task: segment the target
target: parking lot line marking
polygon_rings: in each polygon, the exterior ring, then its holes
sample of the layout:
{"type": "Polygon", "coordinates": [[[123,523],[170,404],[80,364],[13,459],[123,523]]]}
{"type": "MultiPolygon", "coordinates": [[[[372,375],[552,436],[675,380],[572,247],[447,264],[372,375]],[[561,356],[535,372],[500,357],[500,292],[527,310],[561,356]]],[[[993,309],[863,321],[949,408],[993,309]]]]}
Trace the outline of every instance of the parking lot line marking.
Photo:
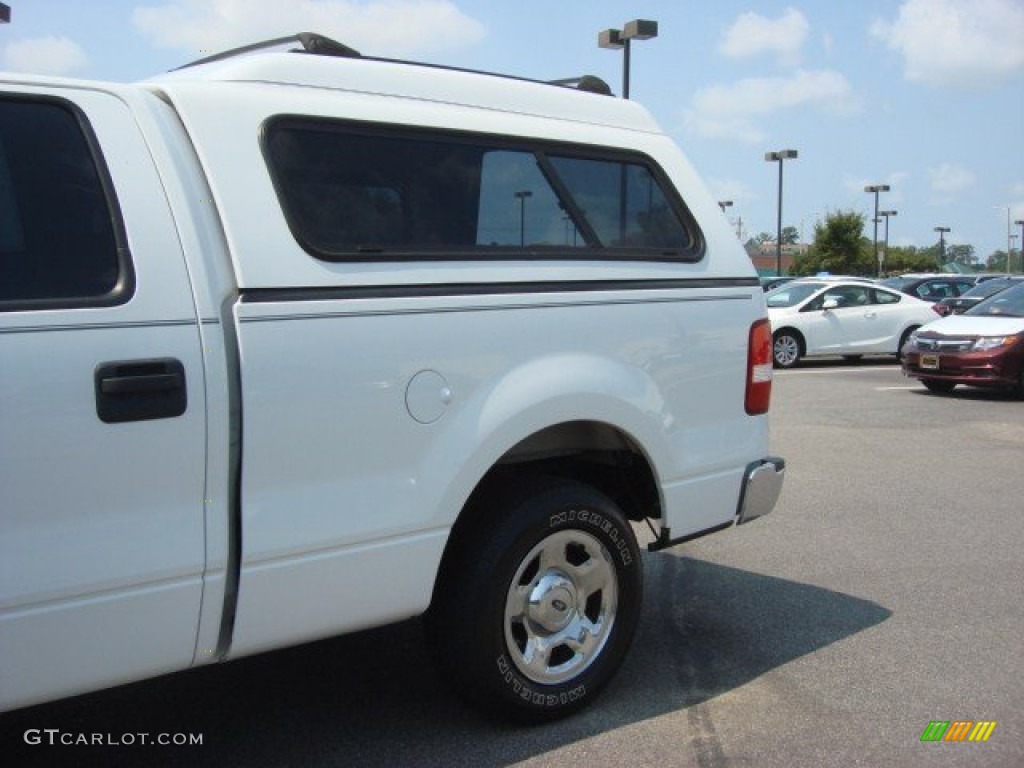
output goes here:
{"type": "Polygon", "coordinates": [[[826,374],[855,371],[864,372],[871,372],[892,373],[895,368],[883,367],[835,367],[833,368],[786,370],[780,370],[776,369],[773,374],[775,376],[786,376],[816,374],[826,374]]]}

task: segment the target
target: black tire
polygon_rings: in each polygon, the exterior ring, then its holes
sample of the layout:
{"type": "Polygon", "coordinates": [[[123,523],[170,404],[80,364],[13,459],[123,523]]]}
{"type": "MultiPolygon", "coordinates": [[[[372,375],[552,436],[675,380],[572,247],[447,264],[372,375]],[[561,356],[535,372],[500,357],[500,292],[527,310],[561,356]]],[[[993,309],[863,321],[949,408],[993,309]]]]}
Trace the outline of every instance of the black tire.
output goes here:
{"type": "Polygon", "coordinates": [[[531,723],[550,721],[570,714],[589,704],[612,678],[630,646],[640,615],[643,586],[640,552],[630,524],[614,502],[594,488],[574,481],[546,479],[494,486],[475,494],[452,534],[425,621],[428,642],[438,670],[464,699],[500,716],[531,723]]]}
{"type": "Polygon", "coordinates": [[[947,380],[925,379],[920,380],[928,390],[934,393],[941,394],[949,394],[956,386],[955,382],[945,381],[947,380]]]}
{"type": "Polygon", "coordinates": [[[803,353],[802,341],[794,332],[787,330],[782,330],[775,333],[773,339],[773,359],[775,367],[785,369],[793,367],[799,360],[803,353]]]}

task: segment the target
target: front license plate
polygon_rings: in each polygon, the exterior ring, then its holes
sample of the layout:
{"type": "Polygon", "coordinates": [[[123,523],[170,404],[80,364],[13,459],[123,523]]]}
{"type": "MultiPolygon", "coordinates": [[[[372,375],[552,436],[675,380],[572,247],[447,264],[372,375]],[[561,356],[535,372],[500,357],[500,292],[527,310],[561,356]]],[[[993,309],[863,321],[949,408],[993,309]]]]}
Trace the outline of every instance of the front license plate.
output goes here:
{"type": "Polygon", "coordinates": [[[940,366],[940,357],[937,355],[928,355],[922,354],[920,357],[920,369],[937,370],[940,366]]]}

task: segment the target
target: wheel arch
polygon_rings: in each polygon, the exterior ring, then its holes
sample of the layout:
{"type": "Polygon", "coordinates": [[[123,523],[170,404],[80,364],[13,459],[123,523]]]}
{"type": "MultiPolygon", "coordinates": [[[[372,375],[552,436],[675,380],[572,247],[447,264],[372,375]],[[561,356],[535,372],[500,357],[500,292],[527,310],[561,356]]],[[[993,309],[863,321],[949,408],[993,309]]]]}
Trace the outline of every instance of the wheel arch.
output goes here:
{"type": "Polygon", "coordinates": [[[787,333],[793,336],[798,341],[800,348],[801,356],[807,355],[807,345],[805,336],[799,329],[792,325],[788,325],[777,329],[773,330],[772,337],[774,342],[776,337],[784,333],[787,333]]]}

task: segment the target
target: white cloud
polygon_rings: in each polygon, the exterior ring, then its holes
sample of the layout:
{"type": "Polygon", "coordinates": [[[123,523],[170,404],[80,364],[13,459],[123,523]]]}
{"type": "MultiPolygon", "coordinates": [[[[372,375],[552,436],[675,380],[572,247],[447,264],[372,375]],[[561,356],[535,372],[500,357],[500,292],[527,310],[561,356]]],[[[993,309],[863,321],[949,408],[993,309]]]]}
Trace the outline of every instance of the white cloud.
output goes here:
{"type": "Polygon", "coordinates": [[[766,132],[755,122],[756,118],[795,108],[815,108],[834,114],[849,114],[857,109],[858,105],[844,76],[834,71],[824,70],[815,71],[799,70],[789,77],[744,79],[731,84],[714,85],[698,90],[685,117],[687,127],[698,135],[710,138],[734,139],[748,143],[757,143],[766,140],[766,132]]]}
{"type": "Polygon", "coordinates": [[[794,8],[787,8],[779,18],[773,20],[754,12],[742,13],[725,33],[719,45],[719,52],[731,58],[744,58],[768,53],[777,55],[782,63],[795,64],[799,59],[799,53],[808,35],[810,27],[804,15],[794,8]]]}
{"type": "Polygon", "coordinates": [[[942,163],[937,167],[928,169],[930,187],[935,196],[935,202],[942,203],[952,202],[958,195],[975,185],[976,177],[972,172],[962,166],[951,163],[942,163]]]}
{"type": "Polygon", "coordinates": [[[486,32],[482,24],[461,12],[455,4],[447,0],[292,0],[171,0],[162,5],[136,8],[131,17],[136,28],[159,47],[183,50],[197,57],[245,44],[306,31],[318,32],[371,55],[386,56],[408,56],[445,50],[474,44],[482,40],[486,32]]]}
{"type": "Polygon", "coordinates": [[[41,74],[58,75],[68,75],[85,68],[88,64],[88,58],[82,48],[75,42],[65,37],[48,36],[44,37],[18,40],[9,43],[3,50],[3,68],[13,71],[41,74]]]}
{"type": "Polygon", "coordinates": [[[895,21],[875,21],[870,33],[904,58],[904,75],[908,80],[933,85],[984,85],[1002,80],[1024,68],[1024,5],[1018,0],[905,0],[895,21]]]}

